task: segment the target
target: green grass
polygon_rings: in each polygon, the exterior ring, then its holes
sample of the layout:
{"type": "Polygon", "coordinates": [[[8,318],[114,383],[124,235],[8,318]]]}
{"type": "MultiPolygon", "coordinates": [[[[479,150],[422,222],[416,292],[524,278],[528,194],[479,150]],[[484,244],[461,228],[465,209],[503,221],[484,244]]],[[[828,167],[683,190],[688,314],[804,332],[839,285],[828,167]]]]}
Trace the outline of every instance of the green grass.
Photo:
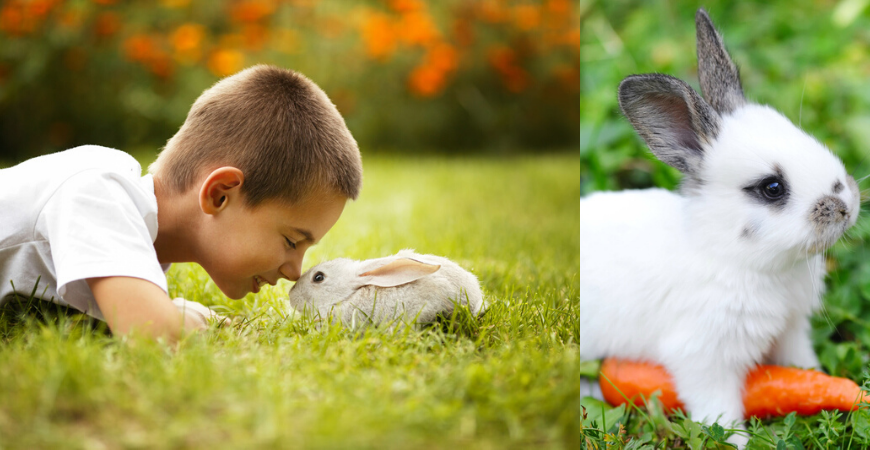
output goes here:
{"type": "Polygon", "coordinates": [[[306,256],[305,267],[336,257],[367,258],[384,256],[405,248],[448,256],[473,271],[480,279],[491,309],[478,320],[453,320],[429,329],[389,331],[375,328],[358,334],[336,326],[315,327],[310,321],[286,315],[286,281],[237,302],[225,298],[197,265],[177,264],[169,272],[170,294],[212,305],[240,319],[238,324],[185,338],[176,348],[133,338],[117,340],[67,317],[39,321],[31,311],[6,311],[0,322],[0,448],[283,448],[434,449],[577,448],[581,440],[579,337],[579,160],[576,154],[495,159],[412,159],[364,158],[365,180],[360,200],[349,205],[336,227],[306,256]]]}

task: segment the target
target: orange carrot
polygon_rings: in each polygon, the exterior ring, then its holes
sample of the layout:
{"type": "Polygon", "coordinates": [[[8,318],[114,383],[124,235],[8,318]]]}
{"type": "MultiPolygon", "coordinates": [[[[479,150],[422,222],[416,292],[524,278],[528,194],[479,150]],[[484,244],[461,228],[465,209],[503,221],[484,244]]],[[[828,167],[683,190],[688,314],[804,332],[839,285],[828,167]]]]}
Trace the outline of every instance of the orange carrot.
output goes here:
{"type": "MultiPolygon", "coordinates": [[[[793,411],[803,415],[816,414],[823,410],[849,411],[857,408],[860,401],[870,402],[870,396],[863,394],[858,385],[849,379],[833,377],[817,371],[760,364],[747,375],[743,400],[746,417],[759,417],[784,416],[793,411]]],[[[604,360],[601,369],[600,386],[606,401],[613,405],[618,405],[626,402],[620,391],[635,404],[642,405],[641,396],[649,398],[654,391],[661,390],[660,399],[666,411],[683,408],[670,376],[662,366],[608,358],[604,360]]]]}
{"type": "Polygon", "coordinates": [[[640,406],[644,404],[641,396],[648,398],[657,390],[661,391],[659,398],[666,411],[683,408],[683,404],[678,399],[670,374],[661,365],[620,360],[613,358],[608,358],[603,361],[600,371],[599,383],[605,400],[612,405],[617,406],[626,402],[625,397],[629,398],[634,404],[640,406]]]}
{"type": "Polygon", "coordinates": [[[870,397],[863,393],[854,381],[844,378],[830,376],[818,371],[768,365],[762,365],[750,372],[746,378],[743,400],[747,416],[767,417],[774,416],[783,416],[793,411],[803,415],[816,414],[823,410],[833,410],[848,411],[856,409],[861,401],[870,402],[870,397]]]}

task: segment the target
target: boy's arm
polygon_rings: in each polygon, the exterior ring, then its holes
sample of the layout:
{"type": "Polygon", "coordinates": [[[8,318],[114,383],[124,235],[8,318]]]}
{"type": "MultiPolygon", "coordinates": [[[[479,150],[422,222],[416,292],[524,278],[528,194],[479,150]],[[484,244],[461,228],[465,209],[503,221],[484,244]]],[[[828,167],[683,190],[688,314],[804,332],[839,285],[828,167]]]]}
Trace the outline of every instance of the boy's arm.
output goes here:
{"type": "Polygon", "coordinates": [[[189,331],[205,328],[209,325],[201,318],[201,314],[182,314],[160,287],[147,280],[130,277],[116,276],[113,277],[88,278],[87,282],[91,289],[98,305],[112,333],[116,335],[126,335],[133,331],[154,338],[166,338],[171,342],[177,341],[184,331],[189,331]]]}

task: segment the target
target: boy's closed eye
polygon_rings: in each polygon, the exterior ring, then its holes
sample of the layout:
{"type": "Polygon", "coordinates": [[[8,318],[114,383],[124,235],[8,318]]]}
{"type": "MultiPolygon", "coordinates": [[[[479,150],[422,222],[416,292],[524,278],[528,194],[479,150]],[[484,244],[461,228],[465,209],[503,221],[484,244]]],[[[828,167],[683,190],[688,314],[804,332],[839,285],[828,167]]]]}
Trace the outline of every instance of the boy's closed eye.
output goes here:
{"type": "Polygon", "coordinates": [[[289,246],[293,249],[296,249],[296,243],[292,242],[289,238],[285,236],[284,238],[288,245],[289,246]]]}

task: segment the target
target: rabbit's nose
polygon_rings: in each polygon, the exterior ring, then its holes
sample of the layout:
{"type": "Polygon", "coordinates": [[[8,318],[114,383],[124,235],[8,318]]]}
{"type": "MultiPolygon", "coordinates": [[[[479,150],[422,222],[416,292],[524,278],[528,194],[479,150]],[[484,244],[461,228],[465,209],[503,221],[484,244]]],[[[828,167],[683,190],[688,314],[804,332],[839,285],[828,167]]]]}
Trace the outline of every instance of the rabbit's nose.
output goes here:
{"type": "Polygon", "coordinates": [[[849,218],[848,208],[842,200],[833,196],[825,196],[817,202],[811,213],[811,218],[813,222],[819,225],[824,225],[844,221],[849,218]]]}

